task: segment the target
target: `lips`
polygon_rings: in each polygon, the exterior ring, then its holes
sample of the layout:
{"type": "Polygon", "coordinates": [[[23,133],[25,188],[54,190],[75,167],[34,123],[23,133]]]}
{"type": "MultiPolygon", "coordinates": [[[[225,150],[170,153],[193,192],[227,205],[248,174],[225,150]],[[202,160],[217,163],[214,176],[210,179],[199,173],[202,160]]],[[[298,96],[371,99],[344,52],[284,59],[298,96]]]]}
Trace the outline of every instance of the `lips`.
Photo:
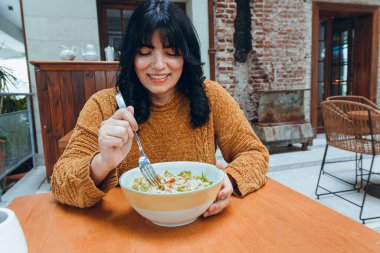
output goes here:
{"type": "Polygon", "coordinates": [[[162,82],[166,81],[170,74],[147,74],[150,79],[154,82],[162,82]]]}

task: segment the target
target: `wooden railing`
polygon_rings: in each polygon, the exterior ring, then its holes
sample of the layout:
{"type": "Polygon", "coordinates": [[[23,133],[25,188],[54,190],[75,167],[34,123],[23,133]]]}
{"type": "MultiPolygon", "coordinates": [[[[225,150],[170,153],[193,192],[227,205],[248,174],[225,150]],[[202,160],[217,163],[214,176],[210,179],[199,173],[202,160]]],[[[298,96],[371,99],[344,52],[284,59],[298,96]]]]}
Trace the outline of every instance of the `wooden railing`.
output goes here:
{"type": "Polygon", "coordinates": [[[49,179],[51,175],[53,167],[60,155],[58,141],[73,129],[76,123],[78,115],[85,103],[92,94],[102,89],[115,86],[117,72],[119,67],[119,62],[106,62],[102,61],[92,62],[68,62],[60,61],[56,62],[50,61],[31,61],[35,68],[37,97],[38,97],[39,110],[43,143],[44,154],[47,178],[49,179]]]}

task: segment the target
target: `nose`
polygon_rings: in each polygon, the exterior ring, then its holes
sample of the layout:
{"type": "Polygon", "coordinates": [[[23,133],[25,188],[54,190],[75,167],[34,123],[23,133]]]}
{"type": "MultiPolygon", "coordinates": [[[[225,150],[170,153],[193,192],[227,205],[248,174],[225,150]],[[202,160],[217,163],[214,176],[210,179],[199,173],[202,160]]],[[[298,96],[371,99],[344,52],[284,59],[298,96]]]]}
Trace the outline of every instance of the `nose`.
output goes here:
{"type": "Polygon", "coordinates": [[[157,52],[159,53],[154,54],[154,58],[152,64],[152,68],[156,69],[157,70],[161,70],[165,68],[166,66],[165,56],[161,53],[157,52]]]}

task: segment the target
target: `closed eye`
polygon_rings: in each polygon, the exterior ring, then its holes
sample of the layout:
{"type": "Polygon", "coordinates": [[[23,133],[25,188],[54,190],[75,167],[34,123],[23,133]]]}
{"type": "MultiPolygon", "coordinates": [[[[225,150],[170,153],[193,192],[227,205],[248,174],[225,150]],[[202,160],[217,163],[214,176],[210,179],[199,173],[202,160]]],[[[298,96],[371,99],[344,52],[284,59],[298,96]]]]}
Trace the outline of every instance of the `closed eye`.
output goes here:
{"type": "Polygon", "coordinates": [[[170,56],[179,56],[180,54],[178,50],[174,48],[166,48],[165,51],[166,54],[170,56]]]}
{"type": "Polygon", "coordinates": [[[141,47],[143,48],[139,48],[137,51],[138,54],[143,56],[151,54],[152,50],[151,48],[145,47],[141,47]]]}

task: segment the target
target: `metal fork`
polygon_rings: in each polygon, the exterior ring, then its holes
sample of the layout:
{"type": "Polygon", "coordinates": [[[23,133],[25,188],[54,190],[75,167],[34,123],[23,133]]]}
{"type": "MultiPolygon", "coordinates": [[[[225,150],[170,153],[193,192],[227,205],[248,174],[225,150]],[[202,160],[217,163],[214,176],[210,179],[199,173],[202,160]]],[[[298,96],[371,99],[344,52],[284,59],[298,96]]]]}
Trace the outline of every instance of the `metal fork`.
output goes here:
{"type": "MultiPolygon", "coordinates": [[[[134,136],[140,150],[139,165],[140,170],[145,179],[153,186],[162,186],[162,183],[159,176],[155,173],[154,169],[150,162],[148,158],[145,154],[138,136],[137,132],[134,132],[134,136]]],[[[119,91],[116,95],[116,102],[119,108],[127,108],[127,107],[122,96],[120,92],[119,91]]]]}

